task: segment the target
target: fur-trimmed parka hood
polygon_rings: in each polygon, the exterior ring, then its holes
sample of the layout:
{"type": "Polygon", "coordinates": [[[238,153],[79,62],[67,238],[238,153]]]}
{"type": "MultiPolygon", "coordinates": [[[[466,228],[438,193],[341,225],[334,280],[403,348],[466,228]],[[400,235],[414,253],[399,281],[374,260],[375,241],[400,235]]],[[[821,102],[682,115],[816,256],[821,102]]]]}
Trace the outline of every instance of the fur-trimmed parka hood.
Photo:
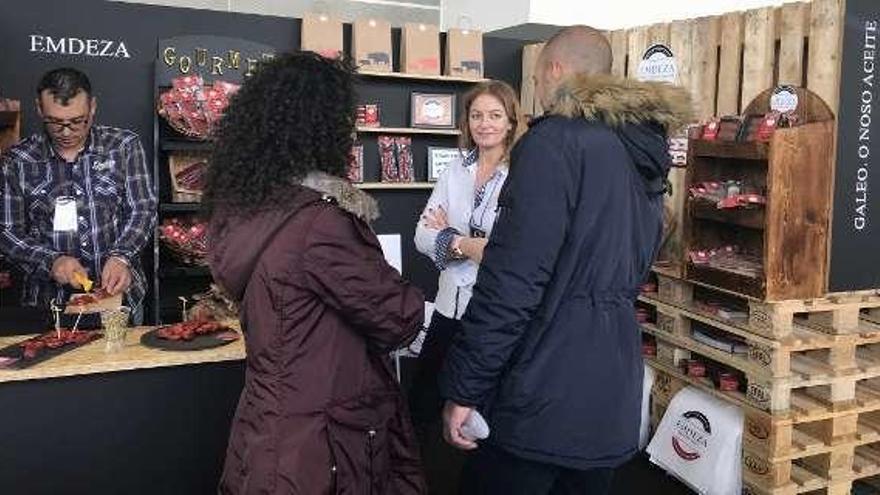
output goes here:
{"type": "Polygon", "coordinates": [[[312,172],[303,179],[302,185],[332,198],[337,202],[340,207],[369,223],[379,218],[379,209],[376,200],[371,196],[357,188],[348,181],[344,179],[320,172],[312,172]]]}
{"type": "Polygon", "coordinates": [[[656,123],[671,133],[677,131],[692,120],[693,116],[691,101],[687,92],[682,88],[663,83],[653,82],[644,82],[605,75],[582,75],[571,79],[562,85],[557,91],[548,113],[573,118],[580,117],[590,120],[600,120],[612,127],[619,128],[627,124],[656,123]]]}
{"type": "Polygon", "coordinates": [[[662,83],[627,80],[605,75],[590,75],[572,78],[559,88],[545,116],[557,116],[603,123],[613,130],[629,154],[637,171],[643,178],[646,191],[652,195],[659,195],[668,190],[667,177],[671,162],[668,150],[668,136],[678,131],[692,120],[691,100],[684,89],[662,83]]]}

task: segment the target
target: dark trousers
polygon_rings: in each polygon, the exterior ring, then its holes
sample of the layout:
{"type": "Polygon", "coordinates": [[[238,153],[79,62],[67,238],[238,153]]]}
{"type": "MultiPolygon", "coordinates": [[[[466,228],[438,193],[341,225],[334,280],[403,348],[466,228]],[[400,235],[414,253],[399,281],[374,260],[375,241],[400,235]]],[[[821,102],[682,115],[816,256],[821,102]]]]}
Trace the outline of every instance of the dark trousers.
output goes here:
{"type": "Polygon", "coordinates": [[[614,470],[610,468],[598,468],[586,470],[576,470],[523,459],[489,445],[481,445],[477,451],[469,457],[463,472],[461,482],[461,495],[604,495],[610,493],[614,470]]]}
{"type": "Polygon", "coordinates": [[[442,437],[442,410],[444,402],[439,393],[438,378],[449,347],[461,328],[460,321],[448,318],[435,311],[420,353],[416,373],[409,392],[410,411],[421,449],[423,464],[430,495],[453,495],[458,493],[459,475],[465,461],[465,453],[447,444],[442,437]]]}
{"type": "Polygon", "coordinates": [[[461,331],[461,321],[448,318],[435,311],[418,359],[418,367],[409,396],[411,414],[417,430],[422,426],[440,420],[444,401],[440,396],[438,380],[445,358],[454,338],[461,331]]]}

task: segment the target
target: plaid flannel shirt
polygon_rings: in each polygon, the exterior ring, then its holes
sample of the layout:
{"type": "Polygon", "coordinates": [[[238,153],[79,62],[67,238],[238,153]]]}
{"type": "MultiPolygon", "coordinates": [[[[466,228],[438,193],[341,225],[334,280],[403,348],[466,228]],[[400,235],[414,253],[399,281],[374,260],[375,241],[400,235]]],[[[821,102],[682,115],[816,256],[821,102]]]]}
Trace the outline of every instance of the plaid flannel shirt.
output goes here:
{"type": "Polygon", "coordinates": [[[143,149],[137,134],[126,130],[102,126],[93,126],[85,148],[73,162],[67,164],[55,151],[47,135],[40,133],[31,136],[6,152],[2,157],[2,213],[0,217],[0,251],[26,272],[21,303],[30,306],[45,306],[54,298],[65,302],[70,293],[51,279],[52,266],[57,256],[68,255],[78,259],[93,280],[99,280],[105,261],[110,257],[119,257],[128,262],[132,276],[132,284],[127,293],[127,302],[134,310],[142,304],[146,289],[146,279],[138,256],[155,228],[157,203],[143,149]],[[63,196],[75,197],[77,206],[77,231],[55,232],[53,226],[55,199],[63,196]]]}

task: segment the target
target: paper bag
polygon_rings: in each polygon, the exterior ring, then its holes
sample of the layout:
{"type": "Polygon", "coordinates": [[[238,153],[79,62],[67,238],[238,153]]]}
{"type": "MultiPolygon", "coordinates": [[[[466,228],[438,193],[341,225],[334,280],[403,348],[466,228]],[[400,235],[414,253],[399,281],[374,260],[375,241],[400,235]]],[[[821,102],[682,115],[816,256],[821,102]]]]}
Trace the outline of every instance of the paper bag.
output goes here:
{"type": "Polygon", "coordinates": [[[322,14],[316,14],[308,13],[304,15],[302,22],[301,45],[301,51],[312,51],[328,58],[339,58],[343,52],[343,29],[341,20],[322,14]]]}
{"type": "Polygon", "coordinates": [[[401,72],[415,74],[440,75],[440,50],[439,31],[437,26],[424,24],[406,23],[402,30],[401,51],[401,72]]]}
{"type": "Polygon", "coordinates": [[[655,370],[648,365],[644,365],[643,389],[639,447],[640,450],[644,450],[650,439],[650,434],[651,392],[655,379],[655,370]]]}
{"type": "Polygon", "coordinates": [[[393,61],[391,37],[391,26],[388,21],[376,19],[358,19],[353,23],[352,46],[352,53],[357,65],[361,70],[375,72],[391,72],[393,68],[393,61]]]}
{"type": "Polygon", "coordinates": [[[483,78],[483,47],[482,32],[473,30],[450,29],[447,34],[446,43],[447,51],[445,69],[446,75],[479,78],[483,78]]]}
{"type": "Polygon", "coordinates": [[[679,392],[672,400],[647,449],[651,461],[674,475],[699,493],[709,495],[739,495],[742,490],[742,450],[743,412],[737,406],[724,402],[701,391],[688,387],[679,392]]]}

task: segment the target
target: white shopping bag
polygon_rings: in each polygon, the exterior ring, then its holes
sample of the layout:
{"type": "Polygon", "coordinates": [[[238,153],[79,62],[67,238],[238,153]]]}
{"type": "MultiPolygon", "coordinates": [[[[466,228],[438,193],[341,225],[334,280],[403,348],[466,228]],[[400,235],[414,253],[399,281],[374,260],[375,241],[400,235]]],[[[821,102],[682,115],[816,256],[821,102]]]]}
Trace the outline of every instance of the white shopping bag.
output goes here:
{"type": "Polygon", "coordinates": [[[640,432],[639,449],[644,450],[648,443],[650,436],[650,415],[651,393],[655,377],[655,371],[650,367],[644,364],[643,392],[642,399],[641,419],[640,432]]]}
{"type": "Polygon", "coordinates": [[[689,387],[679,392],[672,400],[647,450],[652,462],[660,466],[684,482],[699,493],[709,495],[739,495],[741,491],[741,456],[743,415],[740,409],[693,388],[689,387]]]}

